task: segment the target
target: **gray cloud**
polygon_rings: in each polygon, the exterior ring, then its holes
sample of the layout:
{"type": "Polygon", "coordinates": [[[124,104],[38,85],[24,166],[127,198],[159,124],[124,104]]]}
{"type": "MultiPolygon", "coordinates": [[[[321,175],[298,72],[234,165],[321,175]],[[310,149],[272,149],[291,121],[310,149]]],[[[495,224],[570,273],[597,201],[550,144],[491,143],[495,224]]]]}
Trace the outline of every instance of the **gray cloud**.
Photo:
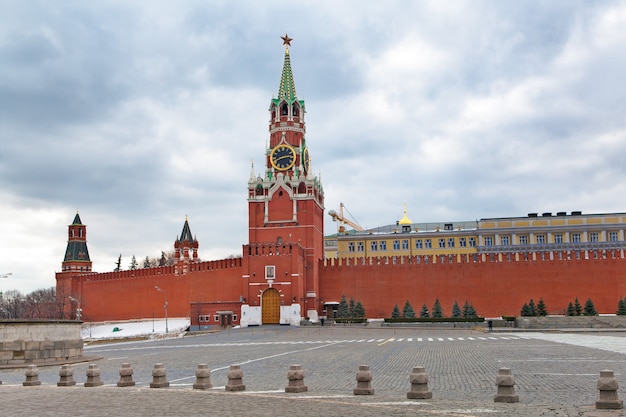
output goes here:
{"type": "MultiPolygon", "coordinates": [[[[247,240],[246,186],[252,158],[260,174],[266,145],[269,101],[277,92],[284,51],[278,38],[287,31],[294,39],[291,58],[298,94],[307,104],[307,139],[315,172],[321,171],[328,209],[336,209],[342,201],[362,225],[372,228],[400,219],[404,202],[413,222],[471,220],[483,217],[516,216],[530,212],[582,210],[586,212],[624,211],[626,135],[623,85],[626,8],[619,2],[417,2],[324,2],[289,4],[282,2],[111,2],[95,4],[69,1],[61,3],[3,2],[0,48],[0,233],[3,237],[0,271],[15,274],[1,286],[25,290],[54,285],[53,271],[59,269],[68,225],[77,207],[88,228],[89,246],[95,270],[108,271],[121,252],[127,267],[133,254],[141,259],[171,248],[187,214],[204,260],[236,254],[247,240]]],[[[332,233],[336,227],[328,218],[325,231],[332,233]]]]}

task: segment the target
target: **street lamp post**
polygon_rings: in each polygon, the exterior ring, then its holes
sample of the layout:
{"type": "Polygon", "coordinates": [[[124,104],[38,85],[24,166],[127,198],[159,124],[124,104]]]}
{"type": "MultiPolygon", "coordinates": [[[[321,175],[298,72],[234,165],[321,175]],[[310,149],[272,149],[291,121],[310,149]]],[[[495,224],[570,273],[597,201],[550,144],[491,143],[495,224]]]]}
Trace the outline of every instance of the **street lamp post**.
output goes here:
{"type": "Polygon", "coordinates": [[[164,290],[159,287],[155,285],[155,289],[158,291],[163,293],[164,297],[164,307],[166,326],[166,335],[168,332],[168,312],[167,307],[168,309],[168,304],[165,290],[164,290]]]}
{"type": "Polygon", "coordinates": [[[81,320],[82,314],[82,309],[81,307],[80,300],[75,298],[71,296],[69,296],[69,299],[72,301],[77,303],[76,314],[76,320],[81,320]]]}

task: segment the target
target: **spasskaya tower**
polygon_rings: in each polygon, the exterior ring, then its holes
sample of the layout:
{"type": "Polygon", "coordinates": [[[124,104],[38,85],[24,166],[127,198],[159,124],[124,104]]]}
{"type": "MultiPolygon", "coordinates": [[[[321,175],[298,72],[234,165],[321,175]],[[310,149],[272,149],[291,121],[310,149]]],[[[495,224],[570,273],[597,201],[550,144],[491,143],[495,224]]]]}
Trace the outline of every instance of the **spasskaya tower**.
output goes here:
{"type": "MultiPolygon", "coordinates": [[[[272,244],[281,247],[288,245],[292,248],[299,247],[304,255],[301,272],[297,267],[283,267],[290,270],[280,271],[276,264],[276,277],[289,277],[295,279],[299,276],[301,283],[295,283],[290,293],[289,301],[284,299],[287,292],[283,291],[283,304],[299,303],[304,311],[317,310],[319,306],[317,298],[319,293],[318,274],[319,261],[323,258],[323,228],[324,194],[320,179],[313,174],[306,137],[305,110],[305,102],[297,97],[291,65],[289,48],[292,39],[285,35],[282,39],[285,46],[284,63],[277,97],[271,100],[269,110],[269,144],[264,155],[264,174],[255,174],[253,163],[248,185],[249,222],[249,246],[272,244]]],[[[278,278],[268,281],[266,276],[259,280],[251,263],[251,283],[256,280],[257,286],[267,283],[270,289],[280,282],[278,278]]],[[[264,259],[265,263],[275,261],[264,259]]]]}

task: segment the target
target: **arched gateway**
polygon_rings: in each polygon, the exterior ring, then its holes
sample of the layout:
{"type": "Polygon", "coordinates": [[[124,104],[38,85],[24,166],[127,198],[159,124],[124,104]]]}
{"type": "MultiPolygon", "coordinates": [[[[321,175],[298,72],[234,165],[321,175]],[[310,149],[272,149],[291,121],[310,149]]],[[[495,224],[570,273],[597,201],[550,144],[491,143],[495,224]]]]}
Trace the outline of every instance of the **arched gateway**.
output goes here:
{"type": "Polygon", "coordinates": [[[275,288],[269,288],[263,292],[262,297],[262,324],[279,324],[280,320],[280,294],[275,288]]]}

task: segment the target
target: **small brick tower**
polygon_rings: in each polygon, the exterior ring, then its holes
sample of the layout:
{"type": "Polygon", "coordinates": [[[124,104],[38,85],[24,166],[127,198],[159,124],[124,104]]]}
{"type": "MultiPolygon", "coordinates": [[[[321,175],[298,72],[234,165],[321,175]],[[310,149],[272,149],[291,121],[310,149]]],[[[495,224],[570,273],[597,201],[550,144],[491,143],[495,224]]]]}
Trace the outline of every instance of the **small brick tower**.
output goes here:
{"type": "Polygon", "coordinates": [[[174,244],[176,262],[175,267],[176,274],[186,274],[189,270],[189,264],[192,263],[198,262],[198,242],[196,238],[192,236],[187,217],[186,219],[180,237],[177,238],[174,244]]]}
{"type": "Polygon", "coordinates": [[[92,263],[89,256],[86,237],[86,225],[82,224],[78,211],[71,225],[68,226],[68,241],[64,259],[62,263],[62,272],[71,272],[90,272],[92,267],[92,263]]]}

